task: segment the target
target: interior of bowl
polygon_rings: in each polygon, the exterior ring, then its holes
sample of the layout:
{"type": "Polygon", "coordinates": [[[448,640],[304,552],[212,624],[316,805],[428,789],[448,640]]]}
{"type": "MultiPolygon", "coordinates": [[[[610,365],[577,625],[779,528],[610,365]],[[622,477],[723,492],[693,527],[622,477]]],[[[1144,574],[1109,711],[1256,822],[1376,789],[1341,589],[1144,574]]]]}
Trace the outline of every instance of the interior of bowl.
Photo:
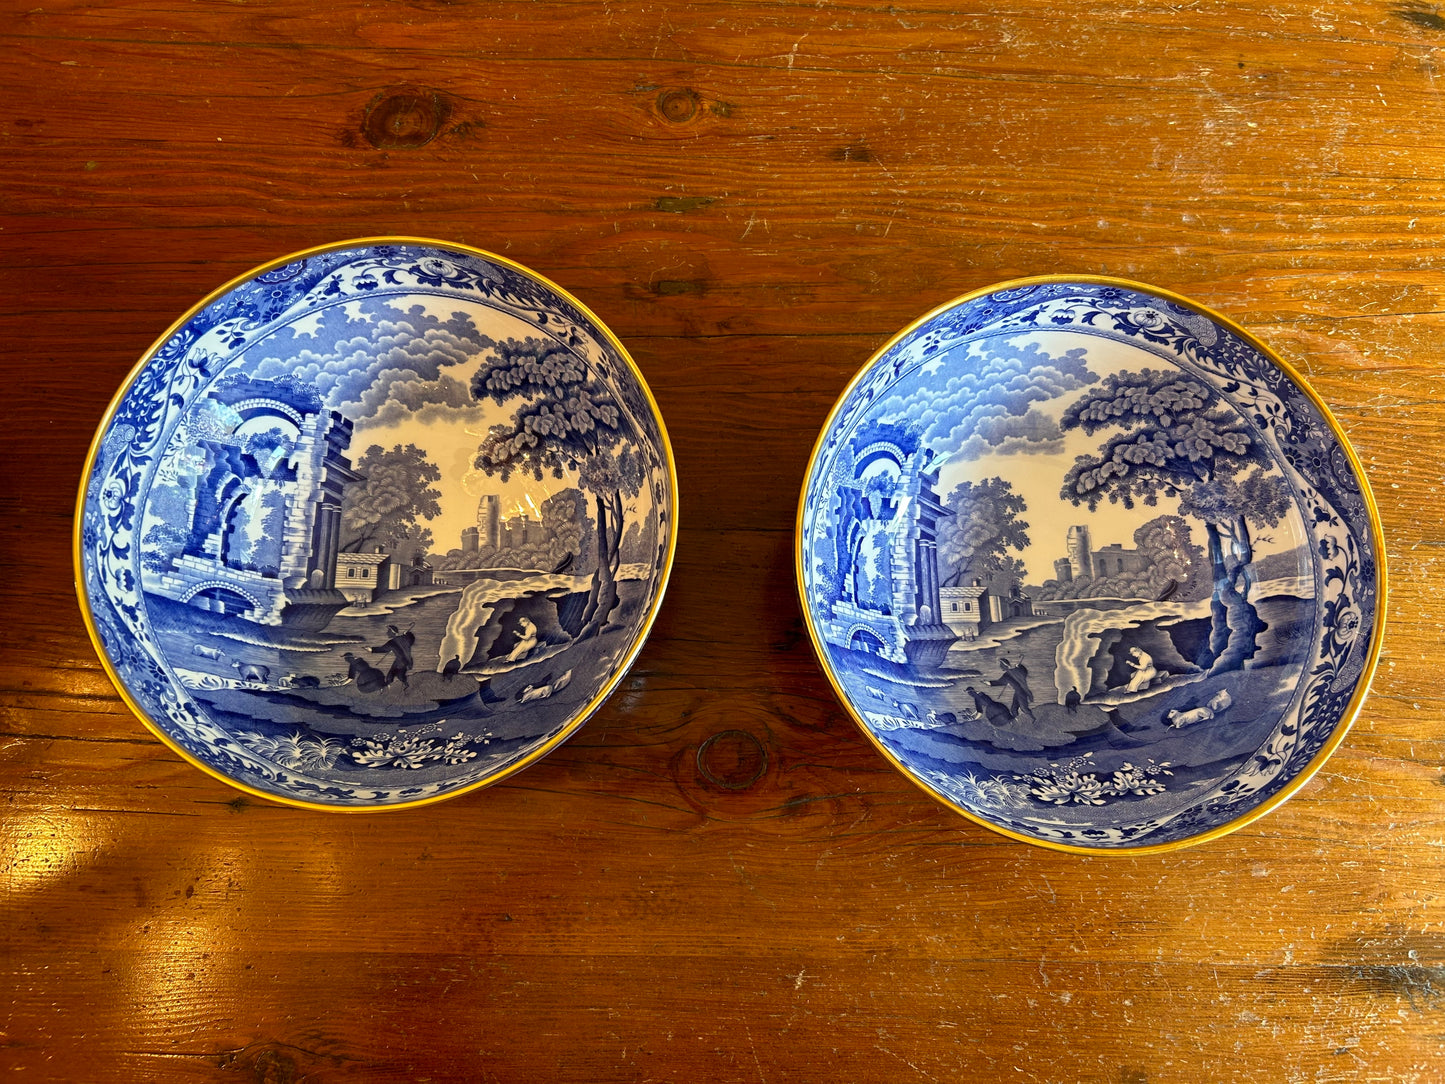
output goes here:
{"type": "Polygon", "coordinates": [[[579,303],[538,275],[486,253],[434,241],[382,240],[335,246],[279,261],[231,284],[179,321],[133,372],[97,436],[82,497],[76,544],[83,599],[102,657],[133,709],[193,762],[250,791],[302,804],[354,809],[407,805],[453,795],[516,771],[562,741],[601,703],[639,649],[661,600],[675,542],[675,481],[665,430],[639,373],[616,339],[579,303]]]}
{"type": "Polygon", "coordinates": [[[841,697],[878,747],[920,785],[967,816],[1020,839],[1093,851],[1175,846],[1221,834],[1266,810],[1303,782],[1341,738],[1363,695],[1378,648],[1382,570],[1377,516],[1355,459],[1327,409],[1266,348],[1228,321],[1174,296],[1129,282],[1027,280],[971,296],[925,317],[875,355],[839,400],[814,451],[800,509],[798,569],[804,610],[821,659],[841,697]]]}

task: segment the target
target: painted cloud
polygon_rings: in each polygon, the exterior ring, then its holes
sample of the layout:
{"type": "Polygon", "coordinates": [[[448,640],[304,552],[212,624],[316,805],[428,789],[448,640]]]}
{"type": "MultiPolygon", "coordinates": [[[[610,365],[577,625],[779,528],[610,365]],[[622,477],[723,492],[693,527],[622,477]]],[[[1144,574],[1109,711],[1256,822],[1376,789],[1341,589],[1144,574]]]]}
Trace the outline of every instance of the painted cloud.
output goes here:
{"type": "Polygon", "coordinates": [[[254,370],[257,377],[272,378],[290,374],[314,385],[327,405],[359,423],[386,426],[411,416],[427,422],[432,416],[481,415],[482,408],[471,396],[467,383],[448,372],[491,345],[492,340],[479,332],[470,318],[459,312],[443,322],[415,306],[404,314],[390,308],[351,315],[340,306],[326,311],[313,335],[298,335],[285,328],[257,348],[267,354],[254,370]]]}
{"type": "Polygon", "coordinates": [[[1087,367],[1084,348],[1075,348],[1056,358],[1034,342],[1007,341],[969,344],[964,357],[955,355],[930,373],[910,380],[911,388],[896,391],[881,403],[877,415],[885,421],[906,422],[922,429],[924,442],[956,459],[973,459],[986,454],[1010,454],[1023,451],[1053,453],[1063,449],[1063,436],[1054,419],[1034,407],[1099,379],[1087,367]]]}

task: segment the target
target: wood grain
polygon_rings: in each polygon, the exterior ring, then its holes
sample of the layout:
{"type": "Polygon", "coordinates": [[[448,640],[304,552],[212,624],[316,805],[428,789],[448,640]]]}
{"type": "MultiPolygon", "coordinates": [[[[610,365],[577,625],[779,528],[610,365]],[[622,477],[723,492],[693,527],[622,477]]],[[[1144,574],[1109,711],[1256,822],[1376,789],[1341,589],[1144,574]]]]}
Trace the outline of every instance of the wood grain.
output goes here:
{"type": "Polygon", "coordinates": [[[935,4],[568,3],[64,1],[9,11],[0,29],[0,363],[7,373],[0,486],[0,810],[0,1070],[34,1081],[1259,1081],[1436,1081],[1445,1073],[1442,790],[1441,476],[1445,473],[1444,14],[1426,2],[1014,4],[1003,10],[935,4]],[[69,529],[84,451],[109,399],[144,349],[196,300],[252,266],[309,245],[388,232],[453,239],[501,252],[569,287],[616,331],[635,356],[668,419],[683,491],[677,568],[653,636],[619,691],[569,744],[502,785],[422,810],[363,817],[314,814],[247,798],[179,761],[129,714],[100,670],[73,598],[69,529]],[[811,653],[793,590],[791,527],[816,429],[854,370],[899,328],[952,296],[1014,275],[1097,272],[1144,279],[1220,309],[1275,346],[1331,405],[1368,468],[1385,522],[1393,588],[1381,667],[1353,731],[1319,775],[1281,809],[1217,842],[1151,858],[1079,858],[1012,843],[959,820],[890,769],[838,706],[811,653]]]}

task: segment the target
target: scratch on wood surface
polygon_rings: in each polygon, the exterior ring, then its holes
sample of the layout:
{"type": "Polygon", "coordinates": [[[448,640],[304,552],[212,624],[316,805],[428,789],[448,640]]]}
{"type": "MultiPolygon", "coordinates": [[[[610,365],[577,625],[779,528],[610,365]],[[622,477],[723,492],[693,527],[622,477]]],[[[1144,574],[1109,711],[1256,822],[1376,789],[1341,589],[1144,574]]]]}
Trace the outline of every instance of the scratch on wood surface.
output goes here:
{"type": "Polygon", "coordinates": [[[938,1081],[937,1077],[916,1065],[900,1055],[879,1044],[875,1044],[875,1049],[896,1059],[906,1065],[915,1072],[927,1077],[929,1080],[938,1081]]]}
{"type": "Polygon", "coordinates": [[[759,1082],[765,1082],[766,1079],[749,1026],[745,1022],[744,1025],[753,1059],[757,1070],[759,1082]]]}

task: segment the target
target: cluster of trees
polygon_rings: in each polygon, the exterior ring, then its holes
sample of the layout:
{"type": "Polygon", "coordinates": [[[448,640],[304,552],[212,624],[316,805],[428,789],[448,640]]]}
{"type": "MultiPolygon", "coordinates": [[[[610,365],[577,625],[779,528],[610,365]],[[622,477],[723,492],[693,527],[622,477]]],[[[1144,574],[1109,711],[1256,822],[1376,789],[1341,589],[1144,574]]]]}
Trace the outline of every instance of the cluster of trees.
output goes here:
{"type": "Polygon", "coordinates": [[[372,444],[352,466],[366,480],[349,488],[343,504],[341,549],[350,552],[383,552],[391,554],[394,562],[408,564],[419,554],[426,555],[433,542],[431,531],[424,523],[440,514],[440,491],[432,486],[441,479],[441,472],[415,444],[397,445],[389,449],[372,444]]]}
{"type": "Polygon", "coordinates": [[[1237,669],[1258,652],[1258,635],[1265,627],[1248,595],[1256,578],[1253,531],[1279,524],[1290,508],[1289,490],[1245,419],[1202,383],[1172,371],[1145,370],[1110,375],[1062,413],[1061,429],[1108,434],[1095,455],[1079,456],[1060,488],[1063,498],[1094,511],[1103,499],[1127,507],[1156,505],[1161,496],[1177,499],[1180,514],[1204,521],[1212,592],[1210,652],[1215,673],[1237,669]]]}
{"type": "Polygon", "coordinates": [[[645,517],[641,519],[633,519],[628,525],[619,544],[619,556],[621,564],[640,564],[651,565],[657,560],[661,526],[655,505],[650,505],[645,517]]]}
{"type": "Polygon", "coordinates": [[[942,502],[953,514],[939,522],[937,533],[940,582],[943,587],[964,585],[974,579],[1001,584],[1004,591],[1022,583],[1026,569],[1009,551],[1020,551],[1029,546],[1028,523],[1018,517],[1027,509],[1024,499],[1014,492],[1008,481],[995,477],[976,482],[962,481],[945,496],[942,502]]]}
{"type": "Polygon", "coordinates": [[[593,582],[582,615],[581,639],[600,631],[620,601],[616,583],[620,567],[625,503],[638,495],[648,472],[630,421],[605,382],[579,355],[556,341],[530,336],[494,343],[473,376],[470,388],[475,399],[505,405],[519,401],[510,422],[493,426],[477,450],[474,466],[507,482],[514,473],[540,480],[549,474],[558,479],[576,471],[580,488],[593,498],[593,582]]]}

